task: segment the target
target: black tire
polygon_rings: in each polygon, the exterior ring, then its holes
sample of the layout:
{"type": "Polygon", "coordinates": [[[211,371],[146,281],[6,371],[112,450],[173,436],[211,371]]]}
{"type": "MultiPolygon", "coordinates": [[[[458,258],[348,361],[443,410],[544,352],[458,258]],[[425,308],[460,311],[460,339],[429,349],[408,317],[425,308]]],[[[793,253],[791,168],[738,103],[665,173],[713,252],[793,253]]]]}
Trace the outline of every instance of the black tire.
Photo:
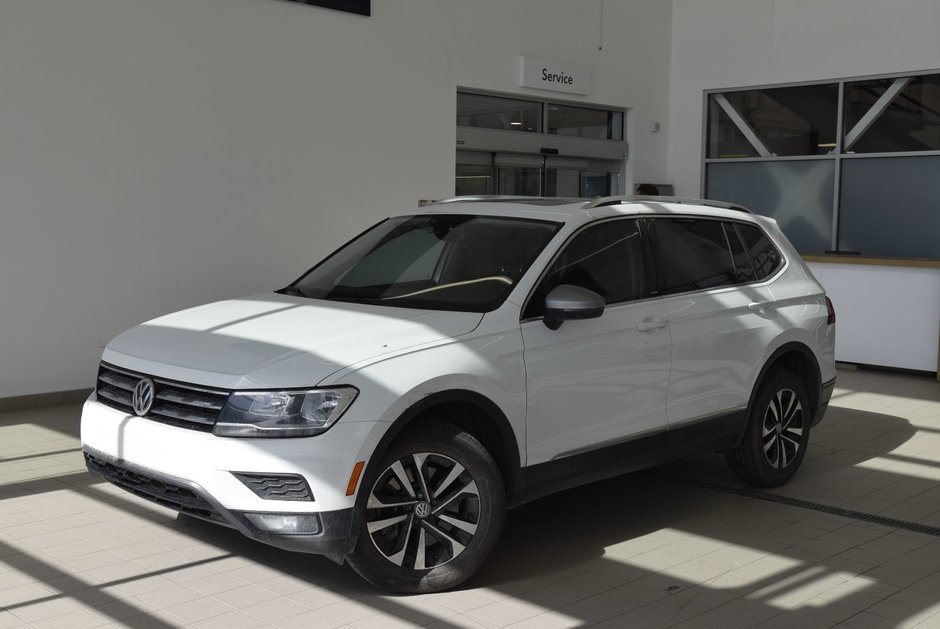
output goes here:
{"type": "Polygon", "coordinates": [[[795,373],[779,367],[769,374],[761,385],[749,409],[747,428],[740,444],[727,455],[727,460],[734,473],[744,482],[757,487],[775,487],[784,484],[795,474],[803,459],[809,442],[812,411],[805,383],[795,373]]]}
{"type": "Polygon", "coordinates": [[[457,586],[473,575],[498,541],[504,521],[506,498],[502,479],[496,462],[475,437],[450,425],[443,424],[405,432],[394,442],[362,485],[357,512],[359,520],[359,537],[356,548],[347,561],[359,575],[379,588],[400,593],[426,593],[443,591],[457,586]]]}

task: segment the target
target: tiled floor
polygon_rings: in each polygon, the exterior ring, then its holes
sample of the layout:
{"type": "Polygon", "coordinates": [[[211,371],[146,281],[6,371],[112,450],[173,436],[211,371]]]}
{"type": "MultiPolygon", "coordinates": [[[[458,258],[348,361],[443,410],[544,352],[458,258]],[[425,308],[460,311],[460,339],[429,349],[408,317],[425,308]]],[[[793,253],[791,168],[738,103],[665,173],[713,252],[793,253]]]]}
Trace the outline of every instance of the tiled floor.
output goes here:
{"type": "Polygon", "coordinates": [[[31,626],[81,629],[102,626],[157,627],[409,627],[660,627],[865,628],[940,627],[940,428],[940,384],[928,377],[842,370],[827,420],[815,431],[803,471],[778,495],[931,527],[927,533],[744,495],[718,455],[702,455],[665,467],[558,494],[510,512],[502,542],[479,574],[461,591],[412,597],[383,596],[360,581],[350,570],[320,558],[294,555],[251,542],[230,530],[184,518],[97,481],[84,471],[77,434],[78,406],[0,414],[0,629],[31,626]]]}

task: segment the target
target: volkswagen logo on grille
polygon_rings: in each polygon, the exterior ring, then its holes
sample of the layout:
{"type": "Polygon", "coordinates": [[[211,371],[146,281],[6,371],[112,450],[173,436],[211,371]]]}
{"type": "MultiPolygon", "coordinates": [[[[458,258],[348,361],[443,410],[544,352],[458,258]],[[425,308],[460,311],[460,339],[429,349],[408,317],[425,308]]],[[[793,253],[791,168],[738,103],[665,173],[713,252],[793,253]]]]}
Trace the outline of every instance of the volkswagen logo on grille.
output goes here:
{"type": "Polygon", "coordinates": [[[154,384],[152,380],[148,378],[143,378],[136,385],[133,393],[132,404],[134,412],[139,416],[145,416],[150,410],[154,400],[154,384]]]}

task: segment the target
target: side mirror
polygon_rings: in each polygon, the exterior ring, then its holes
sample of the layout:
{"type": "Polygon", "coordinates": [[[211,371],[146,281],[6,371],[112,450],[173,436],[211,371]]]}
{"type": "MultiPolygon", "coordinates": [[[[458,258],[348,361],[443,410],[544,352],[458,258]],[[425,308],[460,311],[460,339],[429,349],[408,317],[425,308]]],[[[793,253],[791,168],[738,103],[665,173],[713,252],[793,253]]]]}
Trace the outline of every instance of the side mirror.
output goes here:
{"type": "Polygon", "coordinates": [[[557,330],[565,320],[576,320],[596,318],[602,316],[605,306],[605,299],[593,291],[578,286],[563,284],[553,289],[547,296],[545,302],[545,313],[543,319],[544,324],[551,330],[557,330]]]}

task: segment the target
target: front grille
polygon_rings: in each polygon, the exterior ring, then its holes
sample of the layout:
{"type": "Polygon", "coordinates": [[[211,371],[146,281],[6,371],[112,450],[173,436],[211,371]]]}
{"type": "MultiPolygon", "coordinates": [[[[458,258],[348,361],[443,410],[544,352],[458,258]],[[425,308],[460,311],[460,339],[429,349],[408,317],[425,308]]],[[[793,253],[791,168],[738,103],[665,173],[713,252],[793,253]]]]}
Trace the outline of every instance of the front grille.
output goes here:
{"type": "Polygon", "coordinates": [[[295,475],[257,474],[236,473],[232,474],[262,499],[269,500],[314,501],[313,496],[306,481],[303,477],[295,475]]]}
{"type": "MultiPolygon", "coordinates": [[[[155,386],[153,405],[145,417],[152,420],[185,428],[204,431],[211,431],[229,394],[226,390],[199,387],[159,378],[151,378],[155,386]]],[[[132,403],[133,392],[139,381],[148,376],[139,373],[117,368],[102,362],[99,368],[96,390],[98,399],[101,403],[130,414],[135,414],[132,403]]]]}
{"type": "Polygon", "coordinates": [[[219,523],[228,525],[226,519],[208,502],[198,494],[189,488],[154,478],[144,474],[130,470],[118,464],[106,461],[84,452],[86,464],[89,469],[115,485],[133,494],[163,506],[197,517],[219,523]]]}

